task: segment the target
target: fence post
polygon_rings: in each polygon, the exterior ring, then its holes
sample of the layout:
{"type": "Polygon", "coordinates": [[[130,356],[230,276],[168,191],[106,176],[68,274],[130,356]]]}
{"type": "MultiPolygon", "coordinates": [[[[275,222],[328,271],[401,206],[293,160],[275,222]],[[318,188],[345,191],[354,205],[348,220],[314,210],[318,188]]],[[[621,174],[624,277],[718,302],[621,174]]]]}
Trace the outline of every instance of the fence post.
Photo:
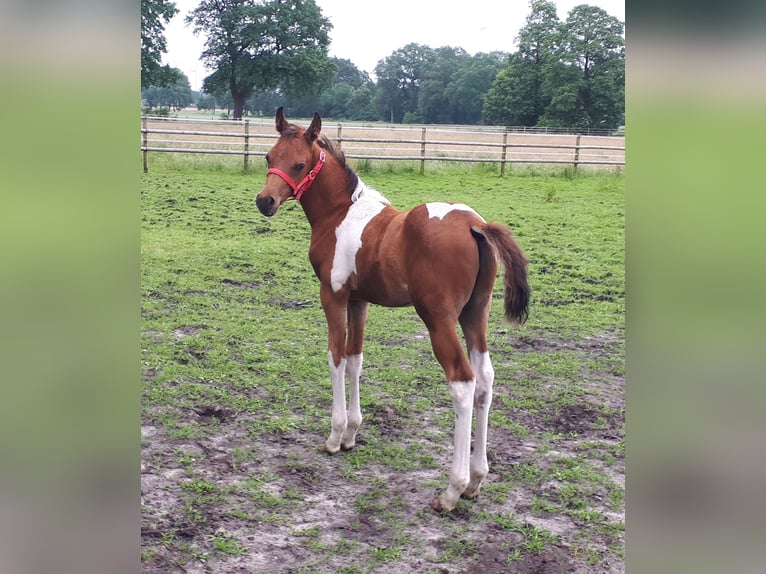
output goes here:
{"type": "Polygon", "coordinates": [[[144,149],[143,152],[143,172],[148,174],[148,152],[146,149],[148,146],[148,133],[147,120],[146,116],[143,116],[142,121],[142,140],[144,149]]]}
{"type": "Polygon", "coordinates": [[[342,145],[342,124],[339,123],[337,126],[337,144],[339,149],[341,149],[342,145]]]}
{"type": "Polygon", "coordinates": [[[244,173],[247,174],[249,170],[249,120],[245,120],[244,125],[245,130],[244,147],[244,173]]]}
{"type": "Polygon", "coordinates": [[[579,159],[580,145],[581,134],[577,134],[575,146],[574,167],[574,171],[576,175],[577,172],[579,159]]]}
{"type": "Polygon", "coordinates": [[[423,127],[421,137],[421,154],[420,171],[420,175],[424,175],[425,156],[426,150],[426,129],[427,128],[423,127]]]}
{"type": "Polygon", "coordinates": [[[504,178],[505,169],[506,155],[507,145],[508,129],[507,126],[503,134],[503,140],[501,156],[501,165],[500,176],[504,178]]]}

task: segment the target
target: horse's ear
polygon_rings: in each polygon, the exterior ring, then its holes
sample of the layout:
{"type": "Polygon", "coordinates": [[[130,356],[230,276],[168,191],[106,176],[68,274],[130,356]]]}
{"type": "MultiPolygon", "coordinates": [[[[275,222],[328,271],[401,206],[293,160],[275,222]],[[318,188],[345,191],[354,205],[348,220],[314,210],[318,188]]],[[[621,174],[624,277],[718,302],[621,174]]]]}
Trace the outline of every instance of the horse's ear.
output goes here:
{"type": "Polygon", "coordinates": [[[287,121],[284,115],[282,105],[276,110],[276,129],[280,134],[287,125],[287,121]]]}
{"type": "Polygon", "coordinates": [[[305,132],[304,136],[309,143],[313,143],[314,140],[316,140],[320,133],[321,129],[321,118],[319,114],[315,111],[311,124],[305,132]]]}

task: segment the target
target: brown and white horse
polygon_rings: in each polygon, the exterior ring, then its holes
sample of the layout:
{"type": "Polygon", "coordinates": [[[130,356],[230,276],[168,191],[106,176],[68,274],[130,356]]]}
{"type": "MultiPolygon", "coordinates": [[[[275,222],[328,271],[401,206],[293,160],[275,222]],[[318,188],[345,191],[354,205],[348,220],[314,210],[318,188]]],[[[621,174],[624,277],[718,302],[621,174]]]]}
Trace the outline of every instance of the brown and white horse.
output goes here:
{"type": "Polygon", "coordinates": [[[399,212],[378,192],[364,184],[346,163],[343,155],[321,132],[321,118],[317,113],[307,130],[287,122],[281,107],[276,111],[276,129],[281,136],[265,157],[269,168],[264,186],[255,203],[265,216],[273,216],[284,201],[295,197],[300,203],[311,226],[309,259],[320,282],[320,296],[328,327],[328,359],[333,392],[332,426],[325,447],[331,453],[355,447],[355,437],[362,420],[359,396],[359,381],[363,355],[363,335],[369,303],[392,307],[413,305],[429,331],[433,351],[445,373],[455,412],[454,452],[447,490],[432,504],[436,510],[452,511],[459,497],[475,498],[488,471],[486,448],[488,420],[494,375],[487,344],[488,316],[499,260],[505,268],[504,311],[508,322],[520,324],[527,320],[529,295],[524,254],[505,226],[486,222],[477,212],[463,203],[430,202],[399,212]],[[477,418],[473,454],[471,450],[472,411],[475,407],[477,418]],[[468,353],[463,353],[456,329],[458,322],[463,330],[468,353]],[[346,375],[350,386],[347,409],[345,382],[346,375]]]}

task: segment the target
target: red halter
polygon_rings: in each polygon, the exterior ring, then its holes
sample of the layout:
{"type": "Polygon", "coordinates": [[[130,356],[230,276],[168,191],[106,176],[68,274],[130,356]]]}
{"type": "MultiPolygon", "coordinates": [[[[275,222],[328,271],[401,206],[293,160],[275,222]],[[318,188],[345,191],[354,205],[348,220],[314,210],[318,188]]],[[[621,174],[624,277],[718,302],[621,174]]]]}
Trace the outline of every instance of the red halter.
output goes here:
{"type": "Polygon", "coordinates": [[[281,170],[274,168],[267,169],[267,176],[272,173],[279,176],[282,179],[290,186],[293,191],[293,195],[297,201],[300,201],[302,195],[311,185],[321,169],[325,162],[326,156],[324,150],[320,150],[319,159],[315,165],[303,179],[300,183],[296,185],[292,178],[288,174],[281,170]]]}

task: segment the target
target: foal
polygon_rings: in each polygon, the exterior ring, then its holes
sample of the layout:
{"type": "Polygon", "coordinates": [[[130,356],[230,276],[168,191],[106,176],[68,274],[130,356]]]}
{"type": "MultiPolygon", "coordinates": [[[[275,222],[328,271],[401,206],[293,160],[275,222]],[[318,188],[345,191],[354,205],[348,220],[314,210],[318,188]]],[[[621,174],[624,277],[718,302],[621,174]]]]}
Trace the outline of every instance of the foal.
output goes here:
{"type": "Polygon", "coordinates": [[[354,447],[356,433],[362,421],[359,397],[359,381],[362,364],[363,335],[369,303],[392,307],[413,306],[429,331],[433,351],[445,373],[455,412],[454,450],[448,488],[432,505],[437,510],[452,511],[459,497],[475,498],[488,471],[486,448],[488,419],[494,374],[487,347],[488,316],[499,260],[505,268],[504,312],[508,322],[520,324],[527,320],[529,291],[524,254],[505,226],[487,222],[469,206],[459,203],[431,202],[403,211],[396,210],[380,193],[365,185],[346,164],[343,154],[324,136],[320,136],[321,118],[317,113],[307,130],[287,122],[281,106],[276,113],[276,129],[281,136],[265,157],[269,168],[264,186],[255,201],[264,216],[273,216],[281,204],[292,197],[299,201],[311,226],[309,258],[320,283],[320,296],[328,327],[328,359],[333,392],[332,426],[325,447],[331,453],[354,447]],[[464,334],[468,355],[463,352],[456,330],[458,322],[464,334]],[[477,410],[474,447],[471,455],[472,410],[477,410]],[[347,410],[345,383],[346,375],[350,386],[347,410]]]}

